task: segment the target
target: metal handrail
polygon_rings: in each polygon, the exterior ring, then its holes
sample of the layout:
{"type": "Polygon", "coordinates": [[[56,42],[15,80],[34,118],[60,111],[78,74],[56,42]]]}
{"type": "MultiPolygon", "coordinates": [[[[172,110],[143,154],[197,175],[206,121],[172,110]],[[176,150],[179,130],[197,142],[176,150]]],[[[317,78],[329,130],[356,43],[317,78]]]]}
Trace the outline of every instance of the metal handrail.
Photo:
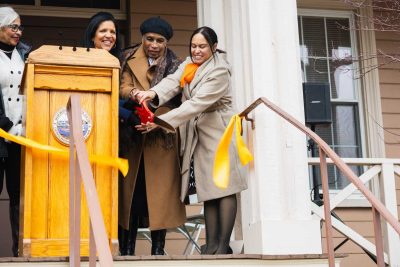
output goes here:
{"type": "Polygon", "coordinates": [[[86,148],[84,141],[82,130],[82,121],[81,114],[80,99],[78,94],[72,94],[67,105],[67,111],[70,128],[70,183],[70,207],[69,205],[70,226],[69,243],[70,267],[76,267],[80,266],[80,227],[81,177],[86,196],[89,213],[90,222],[89,245],[89,267],[96,267],[96,249],[97,247],[100,265],[104,267],[113,267],[113,261],[110,249],[100,205],[86,148]]]}
{"type": "Polygon", "coordinates": [[[373,219],[375,235],[375,240],[377,259],[377,263],[379,267],[384,267],[383,244],[380,219],[380,215],[391,225],[396,232],[400,235],[400,224],[394,216],[390,212],[358,178],[346,163],[331,149],[327,143],[320,138],[317,134],[313,132],[302,123],[264,97],[260,97],[238,115],[250,121],[254,130],[255,125],[253,120],[248,117],[248,114],[258,106],[258,105],[263,104],[290,123],[317,143],[319,147],[320,157],[320,166],[324,204],[325,224],[327,239],[327,248],[329,264],[330,267],[335,267],[334,256],[334,252],[330,206],[328,179],[326,157],[327,156],[331,159],[338,169],[353,183],[372,205],[373,219]]]}

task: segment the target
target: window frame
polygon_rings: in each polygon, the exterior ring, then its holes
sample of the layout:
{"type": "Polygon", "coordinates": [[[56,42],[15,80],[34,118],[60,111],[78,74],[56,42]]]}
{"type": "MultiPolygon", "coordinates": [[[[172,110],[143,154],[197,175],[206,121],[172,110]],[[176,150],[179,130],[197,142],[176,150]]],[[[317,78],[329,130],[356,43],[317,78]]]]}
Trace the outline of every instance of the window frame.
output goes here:
{"type": "MultiPolygon", "coordinates": [[[[358,103],[359,123],[361,154],[362,158],[368,155],[367,133],[368,134],[365,123],[365,111],[371,108],[364,106],[368,104],[364,99],[365,90],[372,89],[367,86],[365,86],[364,79],[360,79],[356,78],[354,83],[356,98],[357,101],[350,100],[351,103],[358,103]]],[[[312,9],[298,8],[298,17],[305,16],[309,17],[330,18],[345,18],[349,20],[350,29],[354,29],[355,21],[355,15],[352,11],[312,9]]],[[[371,206],[363,194],[358,191],[356,191],[337,207],[369,207],[371,206]]],[[[359,55],[359,42],[356,30],[350,30],[350,39],[352,47],[351,46],[352,55],[359,55]]],[[[330,195],[333,197],[342,190],[330,189],[330,195]]],[[[344,100],[331,99],[331,101],[337,103],[348,102],[344,100]]],[[[356,66],[356,70],[360,68],[360,63],[355,62],[356,66]]],[[[303,31],[302,25],[298,28],[303,31]]],[[[363,35],[359,37],[362,39],[363,35]]],[[[322,190],[320,190],[321,194],[322,190]]]]}
{"type": "Polygon", "coordinates": [[[110,9],[90,8],[66,7],[44,6],[41,5],[41,0],[35,0],[35,5],[12,5],[17,11],[20,15],[31,16],[59,17],[78,18],[89,18],[96,13],[100,11],[104,11],[109,12],[114,15],[117,20],[127,20],[127,15],[126,4],[128,0],[120,0],[120,9],[110,9]]]}

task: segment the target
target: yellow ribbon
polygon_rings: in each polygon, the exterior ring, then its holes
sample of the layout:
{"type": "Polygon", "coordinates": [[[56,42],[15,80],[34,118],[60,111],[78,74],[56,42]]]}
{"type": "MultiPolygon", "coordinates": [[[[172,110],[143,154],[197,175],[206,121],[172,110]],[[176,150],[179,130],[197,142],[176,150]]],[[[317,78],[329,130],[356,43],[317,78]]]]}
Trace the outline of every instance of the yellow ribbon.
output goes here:
{"type": "MultiPolygon", "coordinates": [[[[62,158],[69,158],[69,150],[59,148],[47,145],[44,145],[30,139],[20,136],[16,136],[8,133],[1,129],[0,130],[0,137],[4,138],[19,144],[30,148],[39,150],[60,156],[62,158]]],[[[89,155],[89,160],[90,162],[99,164],[118,168],[125,177],[128,172],[128,162],[126,159],[118,158],[102,155],[89,155]]]]}
{"type": "Polygon", "coordinates": [[[230,164],[229,153],[229,148],[234,128],[236,125],[236,129],[235,133],[237,150],[242,166],[248,164],[253,158],[250,152],[246,146],[241,136],[242,125],[241,124],[241,118],[237,115],[233,115],[221,139],[216,151],[214,164],[213,175],[214,184],[218,187],[224,189],[228,187],[229,181],[230,164]]]}

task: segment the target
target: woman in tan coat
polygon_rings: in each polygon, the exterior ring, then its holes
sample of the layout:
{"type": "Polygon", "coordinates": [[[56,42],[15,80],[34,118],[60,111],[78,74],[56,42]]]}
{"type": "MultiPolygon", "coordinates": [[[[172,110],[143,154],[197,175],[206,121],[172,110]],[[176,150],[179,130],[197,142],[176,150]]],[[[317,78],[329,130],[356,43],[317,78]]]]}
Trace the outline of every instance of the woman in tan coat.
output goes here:
{"type": "MultiPolygon", "coordinates": [[[[121,255],[134,255],[137,227],[149,227],[151,231],[152,244],[151,255],[163,255],[164,251],[166,229],[176,227],[183,224],[186,218],[184,205],[180,200],[181,179],[179,165],[178,138],[176,134],[166,134],[161,129],[144,135],[138,133],[132,142],[125,142],[120,139],[120,156],[128,158],[129,162],[129,171],[126,178],[120,178],[119,191],[119,222],[120,226],[119,237],[121,255]]],[[[125,49],[121,69],[122,73],[120,89],[120,98],[129,99],[133,90],[145,91],[176,70],[180,62],[172,51],[167,48],[167,42],[172,36],[172,28],[167,22],[158,17],[152,17],[143,22],[140,28],[142,35],[142,44],[125,49]]],[[[180,96],[153,110],[154,114],[161,115],[180,105],[180,96]]],[[[129,129],[120,127],[120,136],[125,134],[124,130],[130,133],[129,129]]]]}
{"type": "MultiPolygon", "coordinates": [[[[238,157],[231,146],[230,183],[226,189],[220,189],[213,184],[212,172],[216,148],[234,112],[232,105],[230,67],[226,60],[225,53],[217,49],[217,35],[210,27],[201,27],[192,34],[190,45],[191,57],[181,64],[175,73],[166,77],[157,85],[146,92],[135,91],[134,94],[140,103],[141,102],[152,98],[155,105],[161,105],[182,91],[183,97],[182,106],[158,117],[180,130],[183,156],[182,169],[182,188],[181,199],[184,199],[188,191],[189,177],[194,175],[198,200],[204,202],[204,208],[206,228],[206,245],[201,252],[205,254],[223,254],[232,253],[229,244],[237,209],[236,194],[247,188],[246,180],[240,176],[238,168],[238,157]],[[192,168],[194,173],[190,174],[192,168]]],[[[138,125],[138,130],[150,131],[158,127],[153,123],[138,125]]]]}

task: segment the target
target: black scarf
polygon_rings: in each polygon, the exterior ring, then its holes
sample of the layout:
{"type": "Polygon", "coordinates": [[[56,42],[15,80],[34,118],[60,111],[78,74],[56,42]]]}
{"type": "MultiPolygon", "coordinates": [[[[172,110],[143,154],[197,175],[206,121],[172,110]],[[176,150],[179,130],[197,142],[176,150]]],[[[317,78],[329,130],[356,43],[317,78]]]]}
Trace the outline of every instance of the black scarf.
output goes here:
{"type": "Polygon", "coordinates": [[[8,56],[11,60],[12,53],[15,47],[16,46],[6,44],[2,42],[0,42],[0,48],[4,54],[8,56]]]}

